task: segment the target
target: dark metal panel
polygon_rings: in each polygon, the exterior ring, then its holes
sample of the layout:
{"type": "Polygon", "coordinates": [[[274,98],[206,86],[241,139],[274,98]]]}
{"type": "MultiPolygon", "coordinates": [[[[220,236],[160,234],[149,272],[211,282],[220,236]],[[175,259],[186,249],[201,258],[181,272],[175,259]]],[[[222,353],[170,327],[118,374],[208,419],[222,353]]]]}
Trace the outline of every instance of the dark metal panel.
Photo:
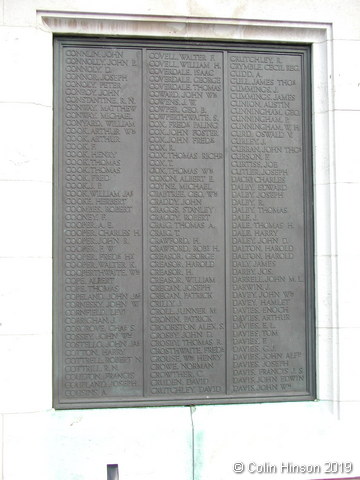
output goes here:
{"type": "Polygon", "coordinates": [[[55,40],[55,125],[54,374],[54,403],[57,408],[228,403],[313,399],[315,383],[314,336],[313,228],[311,145],[310,49],[306,46],[264,45],[229,43],[110,40],[59,38],[55,40]]]}

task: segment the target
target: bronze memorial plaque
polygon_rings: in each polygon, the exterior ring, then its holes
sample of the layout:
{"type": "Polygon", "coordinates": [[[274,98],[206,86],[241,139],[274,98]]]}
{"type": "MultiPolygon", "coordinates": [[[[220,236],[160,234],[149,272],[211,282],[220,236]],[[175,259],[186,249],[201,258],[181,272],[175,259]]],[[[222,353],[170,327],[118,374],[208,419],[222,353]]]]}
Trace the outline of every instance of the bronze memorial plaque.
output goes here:
{"type": "Polygon", "coordinates": [[[313,399],[315,388],[314,327],[313,202],[312,188],[310,50],[309,46],[116,39],[59,38],[55,38],[55,142],[54,387],[56,408],[84,408],[150,405],[179,405],[300,400],[313,399]]]}

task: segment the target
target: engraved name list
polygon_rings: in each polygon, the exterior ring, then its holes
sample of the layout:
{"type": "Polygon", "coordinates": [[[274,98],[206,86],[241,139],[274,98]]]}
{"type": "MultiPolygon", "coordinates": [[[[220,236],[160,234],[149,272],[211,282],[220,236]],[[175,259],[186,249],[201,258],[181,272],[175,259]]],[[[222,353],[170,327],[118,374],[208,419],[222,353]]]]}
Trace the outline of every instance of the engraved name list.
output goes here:
{"type": "Polygon", "coordinates": [[[232,44],[106,41],[59,38],[55,41],[57,83],[55,113],[55,253],[54,276],[55,345],[54,402],[57,408],[218,403],[312,399],[314,394],[312,224],[309,52],[305,47],[248,46],[232,44]]]}

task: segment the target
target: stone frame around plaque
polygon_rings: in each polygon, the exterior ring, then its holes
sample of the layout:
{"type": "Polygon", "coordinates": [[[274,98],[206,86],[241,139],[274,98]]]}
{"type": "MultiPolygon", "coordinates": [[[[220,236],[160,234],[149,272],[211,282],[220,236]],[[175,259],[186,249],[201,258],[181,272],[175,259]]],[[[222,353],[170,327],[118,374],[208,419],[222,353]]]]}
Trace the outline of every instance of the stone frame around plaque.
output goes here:
{"type": "MultiPolygon", "coordinates": [[[[263,402],[266,401],[310,400],[314,398],[315,392],[315,334],[314,333],[315,307],[314,306],[313,186],[312,186],[312,143],[311,142],[311,82],[310,82],[310,48],[302,45],[249,44],[233,42],[199,42],[199,41],[192,43],[190,41],[183,42],[180,41],[157,40],[144,40],[142,41],[138,39],[105,39],[55,38],[55,218],[58,220],[54,225],[55,254],[54,257],[56,262],[54,263],[54,280],[55,280],[54,318],[55,318],[55,337],[54,352],[55,370],[54,370],[54,381],[55,400],[54,403],[56,408],[92,408],[92,407],[107,407],[110,406],[141,406],[141,405],[189,405],[189,404],[246,403],[248,402],[263,402]],[[62,328],[64,327],[61,312],[66,308],[62,295],[58,295],[62,288],[66,286],[66,276],[63,255],[66,256],[66,253],[62,250],[61,241],[59,239],[63,238],[64,240],[67,238],[65,235],[62,237],[64,229],[61,224],[64,215],[62,200],[60,200],[65,190],[60,178],[67,173],[63,169],[60,159],[72,150],[66,150],[67,147],[62,146],[62,140],[64,139],[63,127],[59,117],[66,109],[66,103],[60,103],[65,100],[61,92],[61,88],[65,85],[58,81],[59,77],[63,79],[59,59],[61,49],[66,47],[70,48],[71,45],[73,48],[82,48],[83,49],[94,47],[98,49],[112,48],[111,49],[122,48],[127,52],[133,51],[137,52],[146,50],[148,52],[176,52],[174,59],[169,58],[162,61],[180,62],[179,58],[175,58],[182,51],[184,52],[197,52],[197,55],[206,57],[203,62],[208,64],[210,60],[210,55],[216,56],[223,55],[225,51],[228,58],[231,51],[235,60],[256,55],[259,58],[262,56],[265,62],[265,58],[271,58],[271,54],[275,58],[296,53],[302,57],[301,65],[304,70],[300,89],[295,92],[301,97],[302,116],[301,121],[301,132],[302,132],[301,147],[302,149],[301,157],[303,172],[297,172],[297,182],[292,182],[294,188],[300,177],[303,183],[300,189],[302,191],[303,205],[300,217],[302,214],[304,218],[302,225],[300,228],[301,238],[303,238],[304,251],[302,257],[304,262],[304,269],[305,277],[302,280],[297,280],[305,285],[302,291],[302,302],[304,303],[301,308],[299,306],[298,310],[304,311],[303,317],[306,317],[306,322],[303,325],[302,338],[307,340],[303,343],[304,354],[306,356],[306,362],[300,368],[293,357],[292,359],[295,363],[292,363],[291,369],[306,369],[306,392],[303,390],[298,393],[295,390],[283,393],[278,389],[270,395],[263,395],[259,390],[254,392],[251,388],[245,394],[243,389],[242,394],[233,392],[229,393],[229,385],[231,385],[230,372],[224,367],[224,374],[227,377],[227,390],[225,395],[224,392],[216,393],[216,390],[206,390],[208,383],[214,382],[210,386],[215,387],[218,380],[221,377],[220,369],[213,376],[215,380],[210,377],[205,379],[208,382],[203,383],[203,390],[201,391],[200,388],[194,393],[189,390],[181,393],[180,397],[177,393],[161,393],[154,396],[148,393],[147,395],[141,394],[129,390],[126,395],[121,396],[120,394],[108,393],[106,390],[108,387],[107,384],[103,396],[99,395],[95,398],[80,395],[80,398],[64,398],[60,399],[61,394],[67,389],[65,387],[66,378],[62,377],[67,375],[64,368],[66,361],[73,357],[65,355],[65,345],[60,343],[66,341],[62,336],[63,334],[62,328]],[[60,271],[62,275],[61,279],[58,276],[60,271]],[[205,54],[209,54],[207,58],[205,54]]],[[[230,124],[232,120],[229,118],[229,113],[224,113],[225,107],[229,110],[230,106],[226,104],[226,98],[222,106],[215,107],[215,97],[212,97],[210,106],[210,99],[208,103],[205,102],[203,104],[197,99],[201,98],[199,95],[191,100],[195,101],[195,104],[189,102],[186,96],[185,99],[187,103],[184,105],[187,108],[194,107],[210,111],[207,114],[207,122],[210,123],[209,117],[213,119],[214,116],[218,116],[216,108],[219,110],[223,109],[223,116],[220,122],[216,123],[217,127],[212,130],[219,130],[214,137],[218,138],[218,146],[224,149],[222,152],[201,147],[198,151],[202,159],[207,158],[206,156],[223,154],[221,159],[223,163],[221,172],[216,172],[222,178],[218,181],[218,184],[222,184],[221,192],[215,191],[209,188],[209,192],[217,193],[219,196],[223,196],[223,204],[220,206],[215,201],[205,204],[199,202],[199,207],[208,208],[208,213],[211,209],[218,210],[216,220],[220,222],[220,229],[223,230],[223,246],[221,250],[221,257],[217,259],[218,266],[216,266],[218,279],[216,283],[228,285],[233,284],[235,281],[229,273],[233,267],[233,258],[231,260],[229,252],[231,252],[231,243],[229,239],[234,237],[229,233],[231,229],[230,224],[236,223],[233,221],[235,219],[231,218],[231,202],[232,202],[230,192],[231,192],[231,186],[234,186],[235,183],[232,184],[229,160],[231,154],[228,150],[228,143],[231,138],[231,132],[235,133],[236,136],[237,127],[232,128],[230,124]],[[221,219],[220,209],[224,213],[221,219]],[[219,124],[222,122],[222,128],[219,124]],[[221,128],[224,129],[219,133],[221,128]]],[[[149,91],[143,88],[138,97],[141,98],[141,113],[138,118],[131,118],[128,123],[139,123],[142,124],[142,132],[140,136],[141,152],[136,155],[139,155],[139,163],[130,175],[131,178],[137,173],[135,172],[138,169],[142,171],[139,185],[141,185],[141,198],[133,204],[124,201],[123,205],[126,204],[137,217],[140,215],[141,221],[136,227],[130,222],[129,227],[125,228],[126,231],[131,228],[133,231],[130,244],[132,244],[140,239],[136,238],[140,236],[145,247],[141,247],[141,264],[143,267],[140,281],[141,285],[147,285],[151,279],[150,266],[144,267],[145,263],[143,259],[145,250],[151,244],[146,242],[153,237],[151,237],[150,230],[152,228],[147,225],[149,221],[148,214],[152,213],[146,210],[148,206],[146,201],[149,193],[153,192],[153,188],[149,182],[147,182],[149,173],[146,160],[148,154],[150,159],[151,150],[147,150],[149,144],[150,133],[146,126],[150,121],[149,105],[144,102],[144,98],[147,98],[149,91]],[[147,231],[143,235],[135,235],[134,232],[139,230],[139,226],[147,231]],[[142,183],[145,177],[144,183],[142,183]]],[[[269,217],[263,217],[263,219],[248,218],[241,220],[244,223],[257,222],[259,226],[257,229],[254,225],[251,226],[242,225],[241,228],[251,230],[249,237],[254,236],[254,232],[258,230],[269,235],[270,227],[261,227],[260,226],[271,223],[269,217]]],[[[222,298],[218,291],[209,291],[212,294],[217,294],[219,296],[219,301],[217,302],[223,305],[221,307],[225,315],[225,311],[232,311],[232,315],[234,315],[233,310],[236,308],[235,296],[231,302],[228,287],[225,287],[222,298]]],[[[145,288],[142,292],[136,291],[136,293],[141,293],[134,299],[141,298],[141,303],[146,306],[139,307],[138,310],[142,310],[138,321],[143,322],[148,317],[142,313],[144,309],[151,310],[151,299],[148,291],[144,300],[145,288]]],[[[248,369],[249,373],[244,376],[253,378],[254,376],[260,378],[260,373],[253,371],[261,367],[250,365],[251,361],[253,364],[257,363],[257,356],[251,356],[245,360],[249,365],[241,370],[248,369]]],[[[222,338],[225,346],[225,351],[228,347],[231,327],[229,327],[229,320],[227,316],[225,322],[226,324],[224,337],[210,337],[213,340],[222,342],[222,338]]],[[[248,303],[248,310],[246,314],[253,319],[251,321],[255,330],[258,323],[257,311],[253,304],[248,303]]],[[[186,385],[192,385],[192,383],[183,382],[182,380],[189,378],[195,380],[192,376],[170,376],[171,381],[174,381],[174,385],[181,385],[182,388],[186,388],[186,385]]],[[[207,248],[210,244],[205,244],[206,233],[203,233],[203,238],[196,233],[191,237],[191,245],[199,244],[207,248]],[[194,243],[194,238],[197,241],[194,243]]],[[[98,260],[94,261],[94,252],[87,253],[91,256],[80,262],[87,262],[89,266],[84,268],[99,268],[98,260]]],[[[139,329],[138,334],[141,337],[145,349],[145,345],[147,341],[147,334],[151,334],[151,331],[147,330],[149,327],[142,326],[143,329],[142,333],[139,329]]],[[[248,173],[248,177],[260,175],[259,170],[255,171],[263,166],[243,166],[238,168],[249,169],[255,169],[253,173],[248,173]]],[[[187,155],[189,157],[190,153],[175,149],[174,155],[170,155],[171,151],[167,150],[167,156],[172,156],[176,160],[180,157],[175,155],[187,155]]],[[[230,81],[227,82],[224,80],[224,72],[222,81],[223,86],[222,97],[225,98],[225,90],[229,93],[231,87],[230,81]]],[[[166,172],[166,175],[172,175],[173,183],[180,182],[178,178],[180,174],[174,170],[166,172]]],[[[283,226],[275,230],[285,232],[281,237],[283,241],[287,239],[288,241],[283,244],[289,243],[289,234],[287,229],[286,233],[283,226]]],[[[84,298],[78,301],[90,302],[90,299],[86,297],[87,287],[74,295],[84,295],[84,298]]],[[[127,155],[134,151],[133,149],[139,147],[139,141],[135,142],[137,146],[128,147],[125,142],[125,150],[127,155]]],[[[255,162],[265,162],[265,155],[269,153],[258,151],[259,155],[255,162]]],[[[184,344],[184,337],[175,338],[180,344],[176,344],[176,348],[185,348],[187,345],[184,344]]],[[[143,358],[141,372],[145,381],[145,372],[148,363],[143,358]]],[[[143,83],[147,82],[151,86],[150,73],[148,73],[149,78],[145,78],[145,72],[140,77],[143,83]]],[[[202,344],[200,350],[196,354],[199,358],[208,354],[202,349],[205,348],[202,344]]],[[[87,220],[90,225],[89,230],[100,229],[98,224],[94,227],[94,222],[92,220],[87,220]]],[[[208,223],[207,225],[210,228],[208,224],[212,224],[211,214],[208,217],[202,216],[203,222],[208,223]]],[[[130,259],[127,265],[123,265],[123,270],[127,271],[127,276],[130,276],[130,259]]],[[[193,273],[188,278],[209,278],[215,275],[208,275],[208,277],[200,277],[198,273],[193,273]]],[[[133,372],[124,372],[133,379],[140,372],[140,370],[133,372]],[[130,373],[133,373],[132,378],[130,373]]],[[[186,86],[188,84],[193,87],[195,92],[195,80],[184,80],[186,86]]],[[[174,231],[171,236],[186,239],[188,237],[181,232],[181,236],[174,231]]],[[[297,64],[288,63],[289,71],[296,71],[297,64]]],[[[193,181],[202,182],[198,172],[192,174],[194,178],[193,181]],[[199,178],[195,178],[197,175],[199,178]]],[[[270,270],[268,273],[268,283],[274,281],[270,279],[275,278],[275,275],[270,270]]],[[[230,365],[231,355],[227,355],[224,360],[224,365],[230,365]]],[[[272,143],[266,146],[269,148],[269,152],[276,150],[276,145],[272,143]]],[[[104,215],[101,209],[94,209],[94,215],[104,215]]],[[[191,304],[191,302],[185,305],[186,308],[205,308],[204,306],[196,307],[191,304]]],[[[260,212],[260,204],[256,204],[257,216],[265,212],[260,212]]],[[[136,74],[132,73],[134,81],[131,86],[126,86],[125,88],[135,88],[134,85],[136,74]]],[[[185,219],[181,217],[176,220],[179,225],[185,222],[185,219]]],[[[216,328],[212,328],[217,331],[220,336],[220,322],[218,321],[216,328]]],[[[181,187],[174,187],[174,191],[182,191],[183,185],[187,183],[181,184],[181,187]]],[[[126,250],[128,247],[124,246],[125,252],[124,255],[132,255],[132,252],[126,250]]],[[[83,96],[89,96],[89,92],[86,94],[87,86],[79,87],[85,90],[83,96]]],[[[281,95],[287,95],[289,99],[292,94],[291,91],[287,91],[281,95]]],[[[93,339],[89,340],[89,338],[74,343],[80,344],[82,341],[95,342],[93,339]]],[[[210,184],[209,172],[202,176],[207,175],[206,181],[208,185],[210,184]]],[[[213,70],[208,65],[197,69],[213,70]]],[[[150,382],[151,367],[147,374],[147,381],[150,382]]],[[[124,108],[131,107],[131,104],[126,102],[123,103],[124,108]]],[[[115,194],[116,189],[114,185],[107,191],[112,191],[115,194]]],[[[243,274],[248,276],[251,274],[255,278],[255,274],[251,271],[243,274]]],[[[187,78],[192,76],[195,78],[195,73],[191,72],[191,75],[182,75],[187,78]]],[[[268,83],[278,78],[267,77],[268,83]]],[[[107,153],[116,155],[116,151],[106,150],[107,153]]],[[[185,168],[173,164],[169,168],[185,168]]],[[[131,296],[131,292],[122,291],[124,295],[131,296]]],[[[80,378],[81,375],[87,375],[86,373],[77,372],[76,374],[80,378]]],[[[84,376],[84,382],[87,385],[91,383],[89,378],[86,381],[84,376]]],[[[113,219],[110,217],[105,219],[108,222],[112,223],[113,219]]],[[[95,153],[105,153],[98,149],[94,149],[95,153]]],[[[181,160],[195,160],[184,156],[181,160]]],[[[125,128],[125,125],[113,127],[118,129],[125,128]]],[[[68,193],[78,187],[69,187],[68,193]]],[[[95,222],[100,222],[100,218],[93,217],[95,222]]],[[[80,387],[80,384],[76,387],[80,391],[86,387],[80,387]]],[[[79,324],[84,323],[84,317],[81,317],[79,324]]],[[[168,67],[162,66],[158,68],[167,68],[170,69],[175,67],[168,66],[168,67]]],[[[246,145],[252,145],[243,141],[241,143],[245,147],[246,145]]],[[[176,108],[168,112],[168,114],[176,112],[176,108]]],[[[278,113],[279,119],[282,114],[285,119],[285,113],[278,113]]],[[[190,128],[195,131],[196,129],[192,123],[190,128]]],[[[181,146],[181,141],[172,142],[181,146]]],[[[242,181],[238,178],[235,180],[236,184],[242,181]]],[[[220,63],[216,59],[211,60],[214,63],[220,63]]],[[[251,266],[248,267],[243,266],[241,268],[245,270],[245,267],[251,270],[251,266]]],[[[206,311],[204,315],[209,316],[210,311],[206,311]]],[[[204,297],[199,305],[204,305],[204,297]]],[[[283,376],[287,376],[291,373],[287,371],[283,376]]],[[[102,178],[105,183],[111,180],[102,178]]],[[[301,248],[300,244],[296,244],[299,251],[301,248]]],[[[140,354],[134,354],[133,357],[140,357],[140,354]]],[[[194,141],[195,134],[191,137],[191,141],[194,141]]],[[[124,181],[126,183],[133,180],[125,179],[124,181]]],[[[207,345],[208,348],[212,348],[212,343],[207,345]]],[[[195,60],[201,63],[201,57],[195,60]]],[[[264,108],[262,104],[258,105],[258,108],[264,108]]],[[[137,265],[133,265],[131,268],[137,269],[137,265]]],[[[284,296],[284,289],[281,290],[281,295],[284,296]]],[[[98,128],[103,128],[101,121],[98,128]]],[[[91,182],[96,181],[101,183],[101,180],[91,180],[91,182]]],[[[278,272],[277,275],[279,278],[283,276],[278,272]]],[[[247,85],[246,83],[238,83],[238,85],[247,85]]],[[[282,207],[284,211],[285,207],[278,206],[279,211],[282,207]]],[[[122,75],[112,72],[111,75],[122,75]]],[[[278,166],[272,169],[281,170],[278,166]]],[[[97,172],[91,175],[102,175],[97,172]]],[[[240,384],[251,384],[240,381],[240,384]]],[[[196,143],[197,146],[204,145],[201,143],[196,143]]],[[[94,155],[92,159],[101,157],[94,155]]],[[[119,144],[125,141],[119,139],[119,144]]],[[[200,165],[200,168],[205,168],[205,165],[200,165]]],[[[133,281],[133,279],[130,281],[130,289],[133,281]]],[[[255,348],[252,353],[258,353],[255,348]]],[[[294,375],[300,375],[299,370],[294,375]]],[[[185,226],[180,227],[180,230],[186,228],[185,226]]],[[[271,91],[271,95],[275,95],[275,92],[271,91]]],[[[282,223],[278,219],[275,223],[282,223]]],[[[110,301],[110,297],[106,297],[106,300],[110,301]]],[[[125,343],[123,338],[119,342],[125,343]]],[[[200,363],[200,359],[193,363],[200,363]]],[[[135,128],[129,125],[126,128],[135,128]]],[[[271,270],[272,267],[263,267],[271,270]]],[[[100,379],[99,382],[104,382],[104,379],[100,379]]],[[[254,343],[247,344],[249,346],[254,345],[254,343]]],[[[251,82],[248,84],[250,86],[254,85],[251,82]]],[[[262,63],[260,60],[258,63],[260,66],[262,63]]],[[[195,70],[195,66],[189,68],[195,70]]],[[[243,70],[251,73],[251,70],[243,70]]],[[[290,244],[296,240],[290,240],[290,244]]],[[[295,349],[291,353],[295,355],[295,349]]],[[[151,356],[151,352],[148,353],[148,357],[151,356]]],[[[275,362],[275,356],[271,361],[275,362]]],[[[279,357],[281,361],[287,361],[279,357]]],[[[93,359],[89,361],[91,366],[93,359]]],[[[280,368],[288,368],[287,365],[280,368]]],[[[78,378],[75,383],[81,381],[78,378]]],[[[122,132],[125,135],[132,135],[122,132]]],[[[248,207],[253,208],[249,203],[248,207]]],[[[133,327],[133,330],[136,330],[136,326],[133,327]]],[[[266,91],[270,94],[270,89],[266,91]]],[[[176,107],[176,103],[171,105],[176,107]]],[[[287,110],[297,110],[288,108],[287,110]]],[[[190,169],[190,164],[186,168],[190,169]]],[[[244,173],[239,173],[239,175],[244,175],[244,173]]],[[[93,231],[90,235],[95,235],[93,231]]],[[[182,261],[182,256],[178,257],[182,261]]],[[[125,308],[130,308],[128,304],[125,308]]],[[[288,284],[291,280],[287,279],[288,284]]],[[[103,375],[106,371],[102,370],[103,375]]],[[[184,215],[184,212],[181,212],[181,215],[184,215]]],[[[215,239],[211,245],[214,245],[215,239]]],[[[210,269],[214,267],[205,267],[210,269]]],[[[82,335],[88,335],[88,332],[82,335]]],[[[78,352],[75,353],[75,359],[78,352]]],[[[70,372],[68,375],[74,375],[70,372]]],[[[243,61],[239,60],[239,64],[243,61]]],[[[201,126],[197,127],[201,130],[201,126]]],[[[79,189],[87,187],[79,187],[79,189]]],[[[296,205],[292,205],[295,209],[296,205]]],[[[198,227],[201,231],[202,227],[198,227]]],[[[130,312],[133,316],[134,312],[130,312]]],[[[298,331],[296,335],[300,335],[298,331]]],[[[76,349],[81,347],[73,347],[76,349]]],[[[105,362],[97,362],[100,364],[105,362]]],[[[134,69],[137,65],[134,64],[134,69]]],[[[86,140],[91,143],[91,140],[86,140]]],[[[283,178],[282,183],[285,183],[283,178]]],[[[151,255],[149,250],[148,255],[151,255]]],[[[265,252],[261,251],[262,255],[265,252]]],[[[184,275],[182,272],[179,275],[184,275]]],[[[88,285],[86,282],[83,285],[88,285]]],[[[203,375],[198,375],[203,378],[203,375]]],[[[254,77],[247,77],[253,79],[254,77]]],[[[291,102],[295,100],[288,100],[291,102]]],[[[93,134],[101,136],[100,134],[93,134]]],[[[206,168],[213,168],[212,166],[206,168]]],[[[95,187],[88,187],[94,189],[95,187]]],[[[212,196],[207,197],[211,199],[212,196]]],[[[97,341],[101,343],[98,338],[97,341]]],[[[88,386],[86,388],[90,391],[88,386]]],[[[169,86],[171,81],[168,82],[169,86]]],[[[287,271],[286,275],[289,276],[287,271]]],[[[131,59],[132,61],[138,61],[131,59]]],[[[226,78],[230,80],[230,77],[226,78]]],[[[116,97],[116,93],[113,96],[116,97]]],[[[284,123],[284,121],[278,123],[284,123]]],[[[171,135],[169,132],[167,135],[171,135]]],[[[174,137],[180,139],[180,137],[174,137]]],[[[120,175],[118,172],[116,175],[120,175]]],[[[203,215],[207,215],[205,212],[203,215]]],[[[194,252],[190,252],[192,255],[194,252]]],[[[274,294],[274,297],[278,296],[274,294]]],[[[167,308],[165,305],[163,308],[167,308]]],[[[264,339],[261,337],[261,341],[264,339]]],[[[150,348],[148,344],[147,348],[150,348]]],[[[265,366],[262,367],[265,370],[265,366]]],[[[73,382],[69,380],[69,383],[73,382]]],[[[276,382],[279,385],[279,381],[276,382]]],[[[162,390],[166,390],[162,387],[162,390]]],[[[260,232],[258,235],[261,236],[260,232]]],[[[116,317],[117,313],[114,314],[116,317]]],[[[291,334],[288,332],[287,335],[291,334]]],[[[118,236],[123,237],[123,235],[118,236]]],[[[92,323],[97,323],[94,321],[92,323]]]]}

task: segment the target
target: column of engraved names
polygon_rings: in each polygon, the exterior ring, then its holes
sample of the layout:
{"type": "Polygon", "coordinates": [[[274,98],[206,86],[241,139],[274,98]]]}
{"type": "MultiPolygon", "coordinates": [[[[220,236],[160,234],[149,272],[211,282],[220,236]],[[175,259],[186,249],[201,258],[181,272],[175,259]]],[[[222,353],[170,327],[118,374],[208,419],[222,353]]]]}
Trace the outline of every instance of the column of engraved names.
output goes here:
{"type": "Polygon", "coordinates": [[[300,56],[244,53],[231,53],[229,66],[231,169],[232,241],[231,303],[233,324],[232,354],[230,358],[233,392],[254,393],[268,395],[284,392],[304,391],[306,385],[305,372],[305,352],[304,335],[296,335],[305,331],[304,250],[304,230],[303,207],[301,61],[300,56]]]}
{"type": "Polygon", "coordinates": [[[218,394],[225,391],[224,322],[224,266],[224,240],[223,211],[224,205],[223,174],[223,106],[222,53],[150,50],[147,54],[148,128],[147,146],[148,162],[148,286],[148,332],[149,344],[146,376],[149,380],[149,394],[153,396],[178,395],[218,394]]]}
{"type": "Polygon", "coordinates": [[[139,146],[141,135],[140,109],[141,89],[139,80],[140,52],[135,50],[72,47],[64,49],[63,110],[63,190],[64,205],[62,221],[63,231],[64,280],[63,351],[63,384],[64,400],[85,400],[108,399],[142,393],[142,377],[137,373],[136,364],[142,361],[141,326],[141,221],[141,201],[136,199],[134,193],[141,183],[140,171],[141,152],[139,146]]]}

